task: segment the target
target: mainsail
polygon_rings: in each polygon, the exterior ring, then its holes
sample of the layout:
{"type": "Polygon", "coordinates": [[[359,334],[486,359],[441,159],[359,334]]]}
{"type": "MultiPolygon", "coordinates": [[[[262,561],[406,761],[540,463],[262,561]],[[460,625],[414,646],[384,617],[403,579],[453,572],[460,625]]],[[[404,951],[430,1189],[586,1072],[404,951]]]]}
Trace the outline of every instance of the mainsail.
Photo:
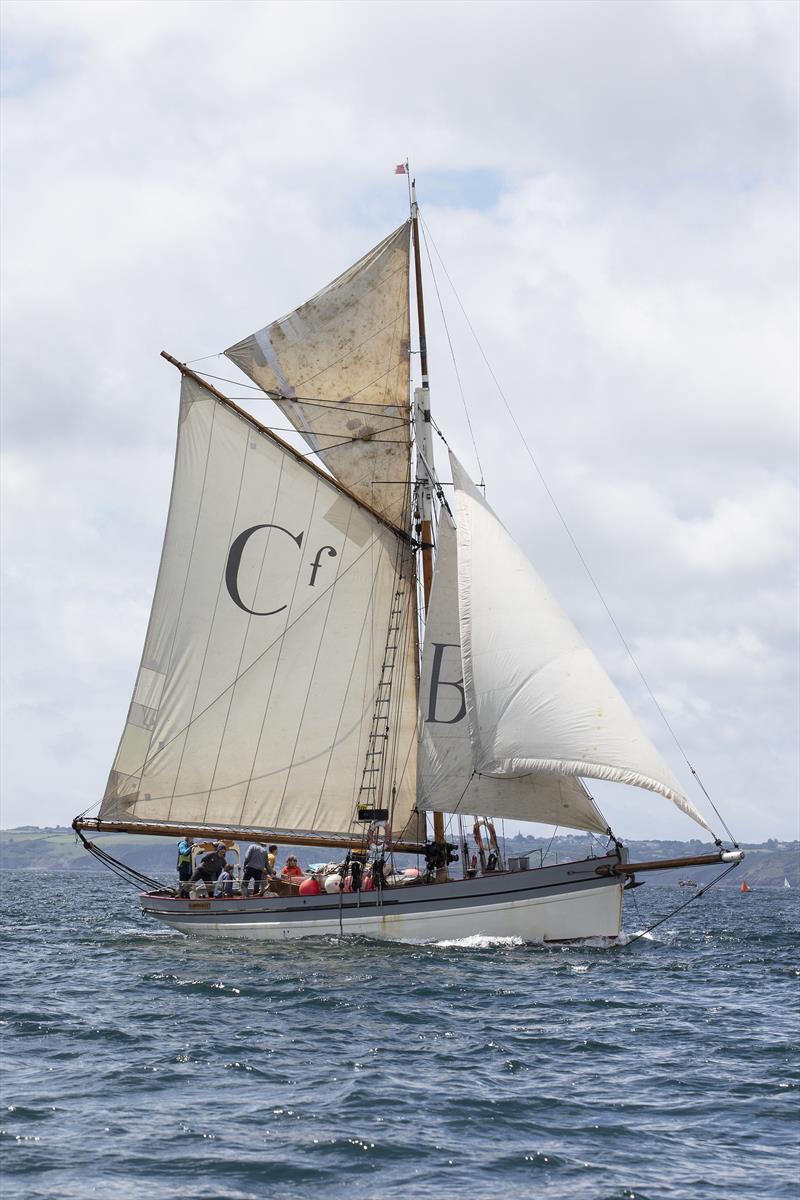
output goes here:
{"type": "Polygon", "coordinates": [[[409,222],[405,223],[343,274],[295,311],[250,335],[225,351],[228,357],[271,396],[336,478],[398,527],[405,527],[408,519],[410,471],[409,374],[409,222]]]}
{"type": "Polygon", "coordinates": [[[473,768],[479,773],[506,779],[541,774],[595,778],[635,785],[664,795],[704,828],[709,828],[637,721],[610,678],[452,453],[451,457],[457,516],[459,618],[465,704],[469,727],[473,768]]]}
{"type": "Polygon", "coordinates": [[[144,650],[127,720],[101,808],[99,818],[341,832],[352,831],[370,729],[381,679],[391,612],[401,612],[398,652],[389,707],[394,756],[386,788],[394,788],[393,829],[398,835],[411,819],[416,789],[416,625],[413,566],[408,541],[273,436],[188,377],[183,380],[172,496],[160,569],[144,650]]]}
{"type": "Polygon", "coordinates": [[[456,534],[443,510],[440,521],[435,572],[426,622],[420,688],[421,739],[418,763],[418,804],[421,810],[479,814],[554,824],[605,833],[609,825],[576,777],[538,772],[519,778],[478,773],[474,768],[464,685],[464,673],[459,617],[456,534]]]}

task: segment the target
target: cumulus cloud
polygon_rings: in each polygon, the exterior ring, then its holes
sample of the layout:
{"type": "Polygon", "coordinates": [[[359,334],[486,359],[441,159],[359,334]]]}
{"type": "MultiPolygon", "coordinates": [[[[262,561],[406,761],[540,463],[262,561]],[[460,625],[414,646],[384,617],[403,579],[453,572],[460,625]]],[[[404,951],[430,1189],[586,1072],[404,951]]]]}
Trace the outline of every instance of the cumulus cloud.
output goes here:
{"type": "MultiPolygon", "coordinates": [[[[404,182],[391,176],[393,164],[410,153],[490,499],[597,650],[678,772],[682,758],[643,689],[555,515],[441,273],[438,250],[573,535],[682,744],[740,837],[796,833],[797,261],[797,7],[778,3],[382,3],[12,3],[5,4],[4,195],[4,823],[65,821],[100,795],[128,703],[155,577],[169,488],[177,383],[157,354],[164,347],[185,360],[212,354],[311,295],[404,218],[404,182]]],[[[478,471],[433,291],[429,288],[430,346],[436,417],[464,462],[478,471]]],[[[624,834],[692,832],[655,797],[633,803],[608,798],[615,825],[624,834]]],[[[200,365],[225,376],[233,369],[213,359],[200,365]]]]}

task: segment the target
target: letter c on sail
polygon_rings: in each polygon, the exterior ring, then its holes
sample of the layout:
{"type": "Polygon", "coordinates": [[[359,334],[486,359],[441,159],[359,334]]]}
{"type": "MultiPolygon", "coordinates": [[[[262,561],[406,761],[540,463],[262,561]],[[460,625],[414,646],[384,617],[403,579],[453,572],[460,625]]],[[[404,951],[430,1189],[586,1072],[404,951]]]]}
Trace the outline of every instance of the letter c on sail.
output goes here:
{"type": "Polygon", "coordinates": [[[237,536],[231,545],[226,563],[225,580],[228,592],[235,604],[244,611],[254,615],[265,616],[274,615],[285,609],[288,605],[284,604],[275,609],[261,612],[248,607],[242,600],[238,588],[238,577],[242,556],[246,545],[250,537],[260,529],[277,529],[284,533],[301,548],[304,531],[295,536],[282,526],[271,524],[259,524],[245,530],[237,536]]]}

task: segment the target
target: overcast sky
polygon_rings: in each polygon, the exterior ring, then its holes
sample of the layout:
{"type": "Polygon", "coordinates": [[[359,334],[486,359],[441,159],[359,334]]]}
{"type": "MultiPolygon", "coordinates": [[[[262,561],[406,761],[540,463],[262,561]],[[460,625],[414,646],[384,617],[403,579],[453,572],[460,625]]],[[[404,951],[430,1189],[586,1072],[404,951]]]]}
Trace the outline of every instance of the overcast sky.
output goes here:
{"type": "MultiPolygon", "coordinates": [[[[408,197],[393,165],[409,155],[416,171],[423,217],[502,388],[567,522],[682,746],[735,834],[745,840],[798,836],[797,700],[798,228],[798,5],[792,2],[484,3],[6,2],[4,8],[3,222],[4,619],[3,825],[65,823],[101,796],[130,699],[154,585],[171,478],[178,380],[159,350],[186,360],[212,355],[304,300],[405,219],[408,197]]],[[[585,576],[434,259],[490,500],[573,617],[703,811],[709,812],[585,576]]],[[[478,470],[432,284],[427,283],[434,413],[468,470],[478,470]]],[[[658,797],[631,788],[596,790],[618,833],[629,836],[695,836],[697,827],[658,797]]],[[[286,424],[265,399],[250,405],[259,417],[286,424]]],[[[200,366],[233,378],[235,368],[213,360],[200,366]]]]}

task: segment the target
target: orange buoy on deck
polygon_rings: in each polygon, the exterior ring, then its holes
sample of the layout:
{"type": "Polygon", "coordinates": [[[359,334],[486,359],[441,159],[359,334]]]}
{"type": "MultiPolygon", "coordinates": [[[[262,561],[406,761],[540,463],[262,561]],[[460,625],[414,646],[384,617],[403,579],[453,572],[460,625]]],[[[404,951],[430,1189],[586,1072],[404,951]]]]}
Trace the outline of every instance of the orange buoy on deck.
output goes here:
{"type": "Polygon", "coordinates": [[[314,877],[310,877],[303,880],[299,887],[299,894],[304,896],[311,895],[317,895],[321,893],[321,888],[318,880],[314,877]]]}

